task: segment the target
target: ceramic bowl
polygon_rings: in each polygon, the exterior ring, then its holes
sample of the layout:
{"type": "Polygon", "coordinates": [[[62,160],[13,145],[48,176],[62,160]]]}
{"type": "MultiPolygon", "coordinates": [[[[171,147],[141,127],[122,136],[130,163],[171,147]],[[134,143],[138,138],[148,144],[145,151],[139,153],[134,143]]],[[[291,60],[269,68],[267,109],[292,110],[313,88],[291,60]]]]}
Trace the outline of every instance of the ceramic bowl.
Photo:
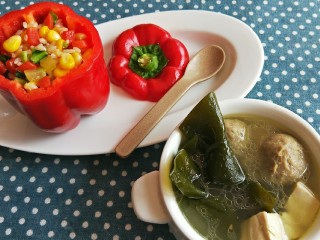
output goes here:
{"type": "MultiPolygon", "coordinates": [[[[177,128],[169,137],[164,147],[160,162],[159,173],[155,172],[148,176],[150,178],[147,182],[151,185],[151,189],[148,193],[148,187],[139,185],[139,181],[133,186],[132,193],[132,198],[135,211],[138,217],[145,221],[156,223],[169,223],[172,231],[178,239],[190,239],[195,240],[203,238],[188,222],[179,208],[173,192],[172,184],[169,175],[173,159],[177,152],[181,139],[181,134],[177,128]],[[155,209],[153,216],[151,207],[148,209],[141,209],[140,205],[148,206],[148,200],[152,194],[154,197],[150,204],[155,205],[158,200],[158,209],[155,209]],[[136,193],[138,189],[144,191],[138,198],[136,193]],[[146,210],[150,216],[145,217],[146,210]],[[161,218],[156,218],[161,215],[161,218]]],[[[285,126],[297,136],[308,147],[310,152],[313,156],[311,158],[316,161],[313,164],[320,184],[320,156],[319,152],[320,146],[320,137],[313,127],[296,114],[283,107],[270,102],[253,99],[231,99],[222,101],[219,104],[221,111],[223,115],[238,114],[253,114],[259,116],[268,118],[277,122],[285,126]]],[[[320,239],[320,213],[318,213],[315,220],[308,230],[301,239],[315,240],[320,239]]]]}

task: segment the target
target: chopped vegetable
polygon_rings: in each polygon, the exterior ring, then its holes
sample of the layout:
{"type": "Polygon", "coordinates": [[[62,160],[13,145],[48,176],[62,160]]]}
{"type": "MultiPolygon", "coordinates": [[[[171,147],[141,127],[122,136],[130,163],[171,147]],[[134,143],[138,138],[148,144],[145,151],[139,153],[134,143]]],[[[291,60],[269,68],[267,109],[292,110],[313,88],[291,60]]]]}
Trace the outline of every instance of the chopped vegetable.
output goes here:
{"type": "MultiPolygon", "coordinates": [[[[30,72],[26,74],[24,70],[31,70],[23,63],[28,63],[28,66],[33,63],[32,69],[37,68],[43,68],[51,81],[58,77],[63,77],[69,73],[73,69],[80,66],[83,61],[83,53],[89,49],[87,34],[83,32],[76,32],[67,28],[59,17],[54,11],[50,11],[46,16],[43,22],[38,22],[32,15],[28,15],[25,22],[21,23],[21,28],[15,31],[15,34],[5,39],[2,45],[4,52],[1,56],[0,60],[7,66],[5,68],[2,64],[1,75],[13,80],[17,77],[27,81],[33,81],[31,79],[35,79],[33,84],[21,84],[28,93],[36,87],[29,87],[37,85],[38,78],[31,77],[31,78],[25,76],[30,76],[30,72]],[[10,74],[6,74],[8,70],[10,74]],[[20,73],[16,74],[17,70],[20,73]]],[[[37,71],[42,73],[42,70],[37,71]]]]}
{"type": "Polygon", "coordinates": [[[41,79],[42,78],[46,76],[46,73],[44,69],[42,68],[35,68],[37,69],[33,69],[25,70],[24,73],[26,77],[29,82],[34,82],[34,83],[41,79]]]}
{"type": "Polygon", "coordinates": [[[248,185],[249,194],[251,197],[253,199],[266,211],[270,213],[273,212],[276,205],[277,198],[276,197],[274,193],[268,191],[258,182],[256,182],[250,181],[248,185]]]}
{"type": "Polygon", "coordinates": [[[5,49],[8,53],[12,53],[18,50],[21,44],[22,40],[21,36],[17,35],[13,35],[3,42],[3,45],[4,51],[5,49]]]}
{"type": "Polygon", "coordinates": [[[179,190],[183,195],[189,198],[203,198],[209,195],[203,187],[203,184],[199,181],[201,174],[199,167],[190,159],[188,155],[184,149],[182,149],[176,154],[174,161],[173,168],[170,174],[170,178],[174,184],[179,190]]]}
{"type": "Polygon", "coordinates": [[[30,60],[34,63],[39,63],[40,61],[41,60],[47,56],[49,54],[45,51],[35,50],[32,54],[30,58],[30,60]]]}
{"type": "Polygon", "coordinates": [[[204,157],[204,161],[206,166],[205,170],[206,176],[212,183],[220,185],[230,185],[242,183],[245,179],[245,176],[239,164],[237,159],[230,149],[226,136],[224,125],[223,118],[214,93],[210,93],[199,102],[188,115],[179,127],[183,134],[189,139],[196,136],[204,143],[208,146],[204,152],[199,149],[202,153],[204,157]],[[198,123],[199,116],[206,116],[201,119],[201,124],[198,123]]]}

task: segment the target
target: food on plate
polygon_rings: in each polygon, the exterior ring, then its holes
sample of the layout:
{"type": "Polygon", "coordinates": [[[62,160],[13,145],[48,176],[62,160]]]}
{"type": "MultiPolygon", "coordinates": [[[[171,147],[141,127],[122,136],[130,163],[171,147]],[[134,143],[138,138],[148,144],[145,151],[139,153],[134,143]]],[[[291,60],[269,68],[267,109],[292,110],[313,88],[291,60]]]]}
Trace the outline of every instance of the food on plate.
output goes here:
{"type": "Polygon", "coordinates": [[[46,131],[55,132],[64,132],[77,126],[80,120],[81,115],[88,114],[95,114],[104,108],[107,102],[109,94],[109,79],[106,65],[103,56],[103,49],[100,37],[93,24],[87,19],[76,14],[72,9],[65,5],[51,2],[41,2],[29,6],[21,10],[16,10],[1,16],[0,37],[0,93],[15,107],[21,112],[29,117],[37,126],[46,131]]]}
{"type": "Polygon", "coordinates": [[[134,98],[139,100],[158,101],[171,87],[178,80],[183,76],[186,67],[189,61],[189,55],[187,50],[183,43],[173,37],[164,29],[154,24],[139,24],[121,33],[116,39],[113,44],[113,55],[109,63],[111,82],[120,87],[134,98]]]}
{"type": "Polygon", "coordinates": [[[316,174],[312,168],[312,158],[307,152],[307,148],[285,127],[269,119],[260,116],[244,114],[235,114],[222,117],[218,103],[213,92],[204,97],[188,115],[179,127],[182,137],[178,152],[174,158],[170,176],[178,204],[185,217],[198,232],[207,239],[229,239],[233,240],[268,239],[295,239],[301,237],[308,229],[314,220],[319,208],[318,192],[311,186],[318,186],[314,183],[316,174]],[[280,160],[275,158],[274,149],[285,149],[286,154],[291,149],[285,159],[294,155],[297,166],[303,165],[298,174],[289,174],[287,169],[281,169],[275,177],[269,163],[280,160]],[[298,155],[300,151],[304,153],[298,155]]]}

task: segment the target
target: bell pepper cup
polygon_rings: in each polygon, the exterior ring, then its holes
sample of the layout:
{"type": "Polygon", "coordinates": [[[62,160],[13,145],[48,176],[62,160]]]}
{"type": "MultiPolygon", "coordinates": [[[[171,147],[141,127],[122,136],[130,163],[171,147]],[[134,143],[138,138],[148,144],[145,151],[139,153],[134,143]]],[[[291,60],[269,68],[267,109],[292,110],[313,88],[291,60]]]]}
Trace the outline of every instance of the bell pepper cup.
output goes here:
{"type": "MultiPolygon", "coordinates": [[[[87,19],[76,14],[72,9],[65,5],[51,2],[41,2],[29,6],[21,10],[16,10],[8,13],[0,17],[0,53],[5,59],[1,59],[4,66],[4,70],[0,77],[0,94],[19,111],[32,120],[40,129],[50,132],[64,132],[75,128],[79,123],[82,115],[89,115],[96,114],[104,108],[108,100],[110,89],[108,71],[105,63],[102,43],[99,35],[93,24],[87,19]],[[44,73],[44,77],[37,81],[35,86],[31,81],[26,84],[21,84],[20,74],[17,79],[17,72],[20,68],[10,70],[12,59],[6,59],[7,53],[18,43],[12,40],[21,40],[17,36],[17,32],[23,32],[29,22],[35,22],[41,26],[46,25],[51,33],[45,37],[47,42],[52,42],[56,41],[56,47],[67,48],[68,50],[75,49],[81,53],[80,60],[77,58],[73,59],[67,54],[64,59],[57,63],[57,68],[61,66],[61,69],[55,70],[53,75],[44,73]],[[68,30],[58,36],[54,33],[54,21],[59,19],[61,25],[68,30]],[[74,33],[80,33],[78,37],[74,38],[74,33]],[[63,38],[66,41],[58,41],[63,38]],[[70,59],[73,61],[70,67],[70,59]],[[12,77],[14,72],[16,75],[12,77]]],[[[27,46],[31,46],[33,58],[30,61],[41,66],[39,71],[43,71],[41,67],[45,66],[45,62],[42,64],[40,60],[48,55],[30,45],[37,45],[46,29],[41,29],[39,32],[40,38],[35,31],[34,43],[30,42],[30,35],[26,44],[27,46]],[[40,52],[43,56],[39,55],[40,52]]],[[[23,77],[33,69],[27,69],[22,76],[23,77]]],[[[28,68],[33,65],[29,63],[28,68]]],[[[12,58],[10,54],[8,58],[12,58]]],[[[78,58],[80,54],[76,54],[78,58]]]]}

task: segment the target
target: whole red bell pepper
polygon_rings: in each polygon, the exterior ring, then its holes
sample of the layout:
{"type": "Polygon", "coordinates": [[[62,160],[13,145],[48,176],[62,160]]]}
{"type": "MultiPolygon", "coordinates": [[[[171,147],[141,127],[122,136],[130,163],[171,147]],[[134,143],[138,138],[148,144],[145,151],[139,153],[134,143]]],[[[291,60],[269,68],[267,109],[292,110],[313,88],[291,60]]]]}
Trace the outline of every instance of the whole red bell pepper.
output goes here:
{"type": "Polygon", "coordinates": [[[153,24],[140,24],[123,32],[115,39],[113,46],[113,55],[109,63],[111,82],[121,87],[135,98],[141,100],[157,101],[173,86],[175,82],[181,78],[189,61],[189,55],[187,49],[179,40],[172,38],[169,32],[158,26],[153,24]]]}
{"type": "Polygon", "coordinates": [[[63,77],[56,77],[52,82],[51,86],[47,87],[42,87],[28,92],[18,83],[0,75],[0,92],[4,97],[8,101],[21,112],[29,117],[37,126],[46,131],[53,132],[64,132],[77,126],[80,120],[81,115],[94,114],[102,110],[106,105],[109,95],[110,90],[108,73],[103,55],[103,48],[99,34],[93,24],[87,19],[77,14],[68,6],[51,2],[41,2],[29,6],[21,10],[16,10],[8,13],[0,17],[0,53],[3,52],[2,45],[3,41],[14,34],[17,30],[21,29],[23,22],[34,19],[41,24],[50,12],[54,12],[69,30],[85,33],[87,37],[86,41],[88,49],[83,56],[83,61],[80,66],[73,70],[63,77]]]}

